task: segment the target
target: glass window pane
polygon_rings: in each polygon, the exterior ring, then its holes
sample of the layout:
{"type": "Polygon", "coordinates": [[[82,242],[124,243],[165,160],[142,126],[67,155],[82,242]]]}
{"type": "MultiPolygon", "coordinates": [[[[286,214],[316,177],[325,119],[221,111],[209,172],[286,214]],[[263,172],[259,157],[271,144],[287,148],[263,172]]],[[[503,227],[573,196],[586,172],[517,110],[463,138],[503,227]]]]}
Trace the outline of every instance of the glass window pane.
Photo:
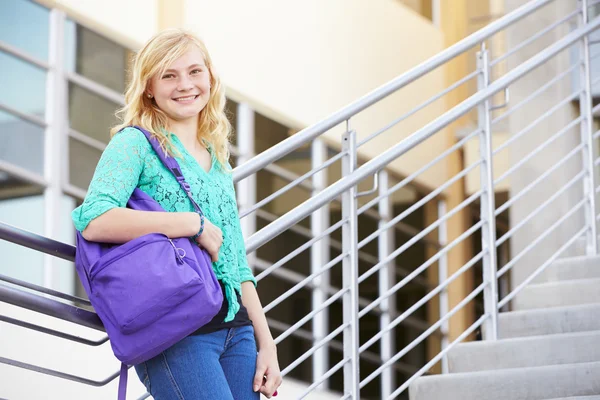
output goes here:
{"type": "Polygon", "coordinates": [[[65,28],[65,39],[66,43],[65,56],[66,69],[71,72],[75,72],[99,83],[120,93],[124,92],[128,79],[129,63],[133,55],[132,51],[72,21],[68,21],[65,28]]]}
{"type": "Polygon", "coordinates": [[[0,159],[39,174],[43,176],[44,170],[44,128],[35,125],[9,114],[0,111],[0,144],[0,159]]]}
{"type": "Polygon", "coordinates": [[[0,51],[0,85],[0,102],[23,113],[35,115],[44,119],[45,109],[46,77],[45,71],[35,66],[0,51]]]}
{"type": "Polygon", "coordinates": [[[120,105],[118,105],[73,83],[69,83],[69,117],[70,127],[78,131],[104,143],[108,143],[110,139],[109,130],[112,126],[116,125],[118,121],[115,114],[120,105]]]}
{"type": "Polygon", "coordinates": [[[29,0],[17,0],[7,1],[0,1],[0,40],[27,52],[30,55],[38,58],[47,61],[48,57],[49,12],[49,10],[29,0]]]}
{"type": "MultiPolygon", "coordinates": [[[[38,234],[44,234],[44,205],[43,188],[23,181],[5,172],[0,172],[0,221],[38,234]]],[[[0,274],[5,275],[39,285],[43,284],[43,254],[19,245],[0,240],[0,254],[2,254],[2,262],[0,262],[0,274]]]]}
{"type": "Polygon", "coordinates": [[[101,151],[95,148],[89,146],[73,138],[69,138],[69,172],[70,178],[69,180],[71,184],[83,189],[87,189],[92,178],[101,155],[101,151]]]}

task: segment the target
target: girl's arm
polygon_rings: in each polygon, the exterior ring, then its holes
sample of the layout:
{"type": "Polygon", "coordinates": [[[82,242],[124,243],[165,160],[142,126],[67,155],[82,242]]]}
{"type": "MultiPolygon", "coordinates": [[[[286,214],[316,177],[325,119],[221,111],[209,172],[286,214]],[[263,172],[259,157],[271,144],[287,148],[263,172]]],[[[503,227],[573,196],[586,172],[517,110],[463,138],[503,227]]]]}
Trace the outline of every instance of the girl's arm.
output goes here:
{"type": "Polygon", "coordinates": [[[281,384],[282,379],[277,358],[277,349],[267,323],[254,283],[250,281],[242,282],[242,301],[248,312],[250,319],[253,323],[258,350],[257,364],[253,387],[255,392],[259,390],[263,394],[269,399],[281,384]],[[266,381],[262,381],[266,375],[266,381]]]}

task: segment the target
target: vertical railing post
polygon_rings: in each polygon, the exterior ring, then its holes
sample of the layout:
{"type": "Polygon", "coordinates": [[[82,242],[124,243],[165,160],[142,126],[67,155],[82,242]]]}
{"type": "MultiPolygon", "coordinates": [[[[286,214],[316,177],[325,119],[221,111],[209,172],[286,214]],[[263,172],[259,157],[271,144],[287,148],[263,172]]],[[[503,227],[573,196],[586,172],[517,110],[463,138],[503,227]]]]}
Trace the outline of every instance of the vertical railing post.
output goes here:
{"type": "MultiPolygon", "coordinates": [[[[237,123],[236,127],[239,155],[237,161],[237,165],[241,165],[253,157],[255,152],[255,128],[254,130],[255,119],[254,110],[246,103],[242,102],[237,105],[237,123]]],[[[256,195],[257,175],[253,174],[237,183],[237,191],[238,203],[241,210],[247,210],[256,204],[256,195]]],[[[248,238],[256,232],[257,222],[257,213],[253,212],[244,217],[240,222],[244,237],[248,238]]],[[[254,269],[255,263],[255,253],[248,254],[248,263],[250,268],[254,269]]]]}
{"type": "MultiPolygon", "coordinates": [[[[330,242],[329,237],[325,237],[311,246],[311,273],[316,273],[330,260],[330,242]]],[[[312,294],[312,309],[318,309],[327,299],[327,290],[330,281],[329,270],[317,276],[313,281],[314,287],[312,294]]],[[[329,206],[325,205],[311,214],[311,232],[313,237],[320,235],[329,227],[329,206]]],[[[312,322],[313,336],[313,345],[327,336],[328,332],[329,309],[325,308],[315,316],[312,322]]],[[[312,358],[313,370],[313,381],[317,380],[323,376],[329,368],[328,346],[324,346],[315,352],[312,358]]],[[[327,161],[327,144],[321,139],[317,139],[312,142],[311,151],[312,170],[321,166],[327,161]]],[[[312,180],[314,197],[328,185],[327,168],[314,174],[312,180]]],[[[325,390],[329,386],[326,380],[320,387],[325,390]]]]}
{"type": "MultiPolygon", "coordinates": [[[[389,177],[388,172],[384,169],[379,172],[379,195],[382,197],[378,205],[380,217],[379,230],[392,219],[392,207],[391,200],[389,195],[385,195],[389,187],[389,177]]],[[[395,262],[388,262],[385,266],[378,271],[379,285],[379,296],[381,296],[391,288],[395,283],[395,262]]],[[[394,249],[394,227],[387,229],[378,236],[378,253],[380,261],[386,258],[394,249]]],[[[391,317],[395,311],[395,305],[394,296],[390,296],[381,302],[380,329],[383,330],[391,323],[391,317]]],[[[382,372],[381,379],[381,398],[386,399],[390,396],[395,389],[394,374],[393,368],[387,368],[382,372]]],[[[381,339],[381,354],[382,362],[386,362],[395,354],[394,345],[394,335],[392,330],[384,335],[381,339]]]]}
{"type": "MultiPolygon", "coordinates": [[[[483,280],[486,284],[484,291],[484,310],[488,317],[485,322],[484,335],[484,340],[497,340],[497,334],[498,299],[497,288],[496,230],[495,205],[495,195],[493,183],[493,170],[492,139],[490,117],[490,98],[478,105],[478,118],[480,153],[482,161],[480,168],[481,195],[480,200],[480,212],[483,225],[481,229],[483,257],[483,280]]],[[[481,43],[481,50],[477,53],[478,83],[478,91],[485,89],[489,83],[489,58],[485,43],[481,43]]]]}
{"type": "MultiPolygon", "coordinates": [[[[342,227],[342,242],[343,252],[347,254],[343,261],[343,288],[348,289],[343,296],[343,322],[350,325],[343,332],[344,358],[350,360],[344,366],[344,395],[354,399],[360,399],[359,390],[359,349],[358,308],[358,263],[357,198],[356,200],[357,190],[356,185],[342,194],[342,218],[349,220],[342,227]]],[[[352,130],[348,119],[347,129],[342,138],[342,150],[348,152],[342,160],[342,178],[351,175],[355,170],[357,165],[356,142],[356,132],[352,130]]]]}
{"type": "MultiPolygon", "coordinates": [[[[438,264],[438,281],[440,285],[448,279],[448,253],[444,252],[440,258],[438,264]]],[[[447,286],[440,292],[439,299],[439,309],[440,319],[444,317],[449,311],[448,302],[448,288],[447,286]]],[[[441,336],[441,351],[444,351],[447,347],[449,343],[448,339],[449,331],[449,321],[447,320],[440,326],[441,336]]],[[[442,249],[447,245],[447,220],[445,220],[440,225],[438,229],[438,241],[442,249]]],[[[438,219],[443,218],[446,213],[446,204],[445,200],[438,200],[438,219]]],[[[445,374],[449,372],[447,355],[442,358],[442,373],[445,374]]]]}
{"type": "MultiPolygon", "coordinates": [[[[583,168],[586,173],[583,181],[584,195],[589,199],[585,206],[585,223],[590,225],[586,235],[586,254],[591,255],[598,255],[597,240],[596,205],[595,181],[596,182],[594,162],[595,158],[593,135],[593,120],[591,103],[592,99],[591,91],[590,72],[589,39],[586,34],[579,42],[579,78],[581,89],[579,100],[580,111],[582,118],[580,129],[581,140],[584,146],[583,151],[583,168]]],[[[578,0],[582,10],[579,20],[579,25],[583,26],[587,24],[588,9],[588,4],[587,0],[578,0]]]]}

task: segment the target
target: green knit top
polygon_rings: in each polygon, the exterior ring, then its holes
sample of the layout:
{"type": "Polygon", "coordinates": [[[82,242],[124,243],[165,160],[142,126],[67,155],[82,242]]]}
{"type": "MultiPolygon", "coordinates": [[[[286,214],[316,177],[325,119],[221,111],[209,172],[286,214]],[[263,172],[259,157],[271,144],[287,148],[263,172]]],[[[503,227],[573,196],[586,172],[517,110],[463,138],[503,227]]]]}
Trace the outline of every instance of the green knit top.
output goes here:
{"type": "MultiPolygon", "coordinates": [[[[103,153],[96,169],[83,204],[71,212],[76,230],[83,231],[91,221],[111,209],[117,207],[124,207],[135,188],[139,188],[157,201],[168,212],[193,212],[195,208],[173,175],[162,163],[142,132],[134,128],[125,128],[111,139],[103,153]]],[[[205,171],[174,134],[168,134],[173,145],[181,155],[177,160],[184,176],[191,188],[191,193],[208,220],[223,231],[223,242],[219,252],[218,261],[213,263],[213,268],[217,277],[225,286],[225,296],[230,307],[224,322],[232,321],[240,308],[235,291],[241,295],[241,282],[252,281],[256,287],[256,281],[247,262],[244,240],[241,229],[234,187],[231,174],[224,169],[211,150],[212,165],[210,171],[205,171]]]]}

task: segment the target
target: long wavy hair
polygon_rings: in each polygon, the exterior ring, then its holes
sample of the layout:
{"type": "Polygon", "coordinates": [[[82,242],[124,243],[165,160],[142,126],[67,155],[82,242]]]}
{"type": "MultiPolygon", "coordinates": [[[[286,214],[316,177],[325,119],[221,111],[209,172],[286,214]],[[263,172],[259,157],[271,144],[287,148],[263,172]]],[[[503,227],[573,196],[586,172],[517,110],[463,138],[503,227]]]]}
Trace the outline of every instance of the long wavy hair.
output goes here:
{"type": "Polygon", "coordinates": [[[225,111],[226,100],[223,86],[216,72],[204,42],[192,33],[179,29],[168,29],[157,34],[150,39],[135,56],[132,63],[131,80],[125,93],[125,106],[118,111],[117,115],[122,122],[111,129],[111,137],[123,128],[132,125],[140,125],[149,131],[156,137],[164,151],[171,156],[178,155],[167,133],[169,129],[169,120],[167,116],[157,105],[153,99],[148,98],[145,94],[150,80],[157,74],[162,74],[176,60],[194,46],[200,49],[210,74],[210,97],[205,107],[201,110],[199,115],[197,135],[198,139],[209,144],[221,166],[226,166],[229,159],[229,142],[231,131],[231,125],[226,116],[225,111]]]}

